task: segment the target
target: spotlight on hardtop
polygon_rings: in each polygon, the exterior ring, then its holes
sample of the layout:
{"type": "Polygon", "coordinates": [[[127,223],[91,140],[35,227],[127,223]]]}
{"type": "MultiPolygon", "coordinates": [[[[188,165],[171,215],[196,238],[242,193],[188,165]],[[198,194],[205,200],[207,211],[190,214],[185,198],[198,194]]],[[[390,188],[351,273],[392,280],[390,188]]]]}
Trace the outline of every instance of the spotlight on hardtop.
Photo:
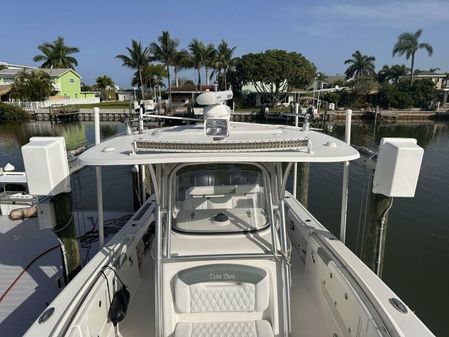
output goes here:
{"type": "Polygon", "coordinates": [[[224,102],[233,98],[233,94],[231,90],[227,91],[211,92],[205,92],[197,97],[197,103],[204,106],[204,131],[206,136],[212,137],[216,140],[220,140],[229,136],[229,125],[231,110],[224,102]]]}

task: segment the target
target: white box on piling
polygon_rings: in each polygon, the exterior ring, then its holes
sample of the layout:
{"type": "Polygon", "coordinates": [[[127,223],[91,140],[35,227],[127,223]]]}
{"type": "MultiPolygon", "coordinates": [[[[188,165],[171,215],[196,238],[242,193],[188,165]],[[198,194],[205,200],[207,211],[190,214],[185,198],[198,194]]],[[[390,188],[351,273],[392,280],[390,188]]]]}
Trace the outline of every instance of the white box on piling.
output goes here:
{"type": "Polygon", "coordinates": [[[63,137],[31,137],[29,143],[22,147],[22,154],[28,183],[28,187],[30,194],[37,195],[56,195],[60,193],[70,191],[69,170],[65,141],[63,137]]]}
{"type": "Polygon", "coordinates": [[[382,194],[389,197],[414,197],[421,166],[422,159],[424,151],[417,143],[416,139],[410,138],[382,138],[373,181],[373,193],[378,194],[382,194]]]}

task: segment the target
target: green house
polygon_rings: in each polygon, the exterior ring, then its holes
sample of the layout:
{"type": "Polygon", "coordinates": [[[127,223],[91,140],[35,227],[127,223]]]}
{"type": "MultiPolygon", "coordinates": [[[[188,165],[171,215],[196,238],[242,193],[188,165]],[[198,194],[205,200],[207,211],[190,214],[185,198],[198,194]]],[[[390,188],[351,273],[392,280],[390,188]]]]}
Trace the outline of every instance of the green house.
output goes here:
{"type": "Polygon", "coordinates": [[[45,71],[51,76],[54,88],[56,92],[55,96],[61,96],[69,98],[81,98],[81,78],[78,73],[71,69],[46,69],[45,71]]]}
{"type": "Polygon", "coordinates": [[[67,68],[63,68],[59,69],[6,69],[0,70],[0,85],[11,85],[19,74],[24,71],[28,72],[35,71],[43,71],[49,74],[52,80],[52,83],[55,93],[52,98],[68,98],[72,99],[85,98],[91,98],[95,97],[95,93],[91,92],[81,92],[81,77],[75,70],[67,68]]]}

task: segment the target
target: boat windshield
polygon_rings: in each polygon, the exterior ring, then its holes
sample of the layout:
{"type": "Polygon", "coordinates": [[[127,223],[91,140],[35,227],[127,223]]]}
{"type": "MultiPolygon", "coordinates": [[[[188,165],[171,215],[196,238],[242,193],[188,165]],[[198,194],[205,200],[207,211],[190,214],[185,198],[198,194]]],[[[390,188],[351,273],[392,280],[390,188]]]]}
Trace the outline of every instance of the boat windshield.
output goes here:
{"type": "Polygon", "coordinates": [[[176,177],[176,199],[174,204],[173,221],[173,229],[179,232],[199,234],[225,234],[253,232],[268,227],[266,207],[267,203],[263,183],[263,172],[256,166],[249,164],[209,164],[207,165],[190,165],[179,170],[176,177]]]}

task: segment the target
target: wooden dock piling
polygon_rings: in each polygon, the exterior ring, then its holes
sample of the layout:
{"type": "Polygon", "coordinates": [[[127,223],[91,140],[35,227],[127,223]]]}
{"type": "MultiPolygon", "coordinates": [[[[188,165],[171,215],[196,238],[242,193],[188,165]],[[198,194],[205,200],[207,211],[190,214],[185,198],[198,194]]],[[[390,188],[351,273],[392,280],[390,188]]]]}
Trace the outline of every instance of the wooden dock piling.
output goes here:
{"type": "Polygon", "coordinates": [[[71,192],[64,192],[52,197],[51,202],[54,206],[56,222],[56,226],[53,230],[62,244],[61,246],[64,262],[65,274],[67,282],[74,278],[81,269],[81,260],[76,231],[76,227],[72,212],[72,199],[71,192]]]}
{"type": "Polygon", "coordinates": [[[309,183],[310,177],[310,163],[302,162],[298,163],[297,167],[298,171],[297,182],[298,186],[297,187],[297,198],[300,202],[305,208],[308,208],[309,183]]]}
{"type": "Polygon", "coordinates": [[[371,193],[370,196],[365,233],[363,240],[363,248],[361,252],[361,259],[374,271],[378,270],[378,276],[382,275],[385,246],[387,232],[388,214],[385,214],[385,220],[382,225],[381,218],[389,207],[392,199],[380,194],[375,194],[371,193]]]}

